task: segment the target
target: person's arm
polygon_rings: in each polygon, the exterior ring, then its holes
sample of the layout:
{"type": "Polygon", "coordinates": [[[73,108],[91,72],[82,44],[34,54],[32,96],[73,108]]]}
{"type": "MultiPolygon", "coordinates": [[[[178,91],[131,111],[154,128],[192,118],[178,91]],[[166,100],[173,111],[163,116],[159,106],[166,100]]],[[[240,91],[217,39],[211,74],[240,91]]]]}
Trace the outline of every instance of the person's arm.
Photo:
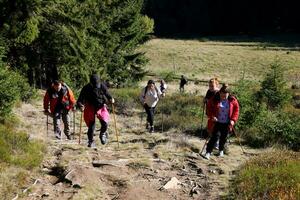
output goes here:
{"type": "Polygon", "coordinates": [[[234,122],[232,125],[233,125],[237,122],[239,115],[239,104],[237,100],[236,99],[233,103],[233,110],[232,115],[230,120],[234,122]]]}
{"type": "Polygon", "coordinates": [[[79,107],[82,111],[84,108],[84,104],[85,98],[86,94],[85,96],[86,92],[86,86],[84,86],[81,91],[77,100],[77,104],[76,102],[77,107],[79,107]]]}
{"type": "Polygon", "coordinates": [[[145,104],[145,96],[146,96],[145,92],[145,88],[143,88],[140,95],[140,100],[142,104],[145,104]]]}
{"type": "Polygon", "coordinates": [[[44,111],[45,113],[49,113],[49,109],[48,111],[49,107],[50,97],[48,91],[49,90],[47,90],[44,97],[43,102],[44,111]]]}
{"type": "Polygon", "coordinates": [[[71,89],[69,87],[68,89],[68,94],[70,105],[70,109],[73,109],[75,105],[76,101],[73,93],[71,89]]]}
{"type": "Polygon", "coordinates": [[[102,91],[103,93],[110,102],[110,103],[114,103],[114,99],[109,92],[107,86],[106,85],[102,83],[101,86],[102,91]]]}

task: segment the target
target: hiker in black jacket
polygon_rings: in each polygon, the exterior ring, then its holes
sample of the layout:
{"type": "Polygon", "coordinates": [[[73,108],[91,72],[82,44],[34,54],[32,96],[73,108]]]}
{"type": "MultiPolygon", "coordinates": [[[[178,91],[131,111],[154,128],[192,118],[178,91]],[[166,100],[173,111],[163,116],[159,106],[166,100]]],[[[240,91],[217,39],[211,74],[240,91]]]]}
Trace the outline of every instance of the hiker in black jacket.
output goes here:
{"type": "Polygon", "coordinates": [[[107,102],[114,103],[114,99],[112,97],[109,93],[107,88],[105,84],[100,82],[99,75],[93,74],[90,78],[90,83],[84,86],[81,91],[78,99],[77,104],[84,113],[84,120],[88,128],[88,147],[94,147],[95,145],[93,138],[95,127],[95,115],[99,119],[101,124],[100,135],[100,139],[102,144],[106,144],[108,139],[108,135],[107,131],[109,118],[109,114],[107,108],[107,102]]]}

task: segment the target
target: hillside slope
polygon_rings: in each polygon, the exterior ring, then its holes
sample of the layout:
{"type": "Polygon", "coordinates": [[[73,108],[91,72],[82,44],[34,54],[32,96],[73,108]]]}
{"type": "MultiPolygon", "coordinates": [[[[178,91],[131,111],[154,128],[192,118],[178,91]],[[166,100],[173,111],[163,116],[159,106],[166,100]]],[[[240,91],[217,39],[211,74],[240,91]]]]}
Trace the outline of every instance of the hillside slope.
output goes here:
{"type": "MultiPolygon", "coordinates": [[[[95,137],[98,148],[92,149],[86,147],[86,135],[82,135],[82,143],[78,145],[79,119],[79,112],[76,113],[76,139],[71,141],[61,140],[56,140],[52,131],[52,124],[47,137],[46,118],[42,112],[42,101],[31,104],[22,104],[15,112],[20,118],[22,122],[20,129],[26,130],[32,139],[42,139],[47,145],[48,151],[44,158],[39,174],[31,177],[32,183],[18,199],[138,199],[218,199],[227,192],[228,184],[238,167],[253,155],[266,150],[257,150],[245,148],[247,154],[243,154],[240,147],[233,140],[229,146],[231,152],[223,158],[212,156],[211,160],[204,160],[199,154],[205,141],[198,138],[181,134],[178,130],[171,130],[167,132],[150,134],[144,131],[144,123],[137,115],[142,111],[136,110],[134,116],[117,116],[117,124],[120,134],[120,147],[118,147],[112,122],[110,126],[110,141],[106,146],[101,145],[97,133],[95,137]],[[166,189],[162,187],[175,176],[180,183],[177,189],[166,189]]],[[[87,131],[84,125],[83,132],[87,131]]]]}

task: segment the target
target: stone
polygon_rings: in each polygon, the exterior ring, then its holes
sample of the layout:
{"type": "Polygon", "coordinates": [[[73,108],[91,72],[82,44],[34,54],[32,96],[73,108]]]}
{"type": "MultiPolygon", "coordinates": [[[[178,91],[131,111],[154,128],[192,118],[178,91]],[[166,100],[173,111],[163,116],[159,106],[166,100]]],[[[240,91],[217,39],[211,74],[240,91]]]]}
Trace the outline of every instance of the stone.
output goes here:
{"type": "Polygon", "coordinates": [[[163,187],[165,189],[180,189],[180,185],[181,183],[176,177],[172,177],[170,181],[166,183],[163,187]]]}

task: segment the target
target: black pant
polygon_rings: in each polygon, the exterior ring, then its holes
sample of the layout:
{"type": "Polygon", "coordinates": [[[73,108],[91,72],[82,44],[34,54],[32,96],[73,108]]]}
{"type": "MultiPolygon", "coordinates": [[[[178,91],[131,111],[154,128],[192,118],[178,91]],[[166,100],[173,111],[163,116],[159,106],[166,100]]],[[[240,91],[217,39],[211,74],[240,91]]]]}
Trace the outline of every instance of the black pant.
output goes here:
{"type": "MultiPolygon", "coordinates": [[[[88,136],[88,140],[89,142],[93,142],[93,139],[95,127],[95,120],[88,128],[88,133],[87,131],[88,136]]],[[[106,132],[108,127],[108,125],[104,120],[100,120],[101,125],[100,134],[101,136],[101,134],[106,132]]]]}
{"type": "Polygon", "coordinates": [[[219,151],[223,151],[224,150],[224,146],[226,142],[229,131],[228,128],[229,124],[227,123],[219,123],[217,122],[214,127],[213,130],[212,135],[207,145],[206,151],[207,153],[211,153],[219,137],[218,133],[220,132],[219,149],[219,151]]]}
{"type": "Polygon", "coordinates": [[[154,120],[155,107],[150,107],[146,104],[144,104],[144,107],[147,114],[147,122],[151,123],[150,124],[150,126],[153,126],[154,120]]]}

